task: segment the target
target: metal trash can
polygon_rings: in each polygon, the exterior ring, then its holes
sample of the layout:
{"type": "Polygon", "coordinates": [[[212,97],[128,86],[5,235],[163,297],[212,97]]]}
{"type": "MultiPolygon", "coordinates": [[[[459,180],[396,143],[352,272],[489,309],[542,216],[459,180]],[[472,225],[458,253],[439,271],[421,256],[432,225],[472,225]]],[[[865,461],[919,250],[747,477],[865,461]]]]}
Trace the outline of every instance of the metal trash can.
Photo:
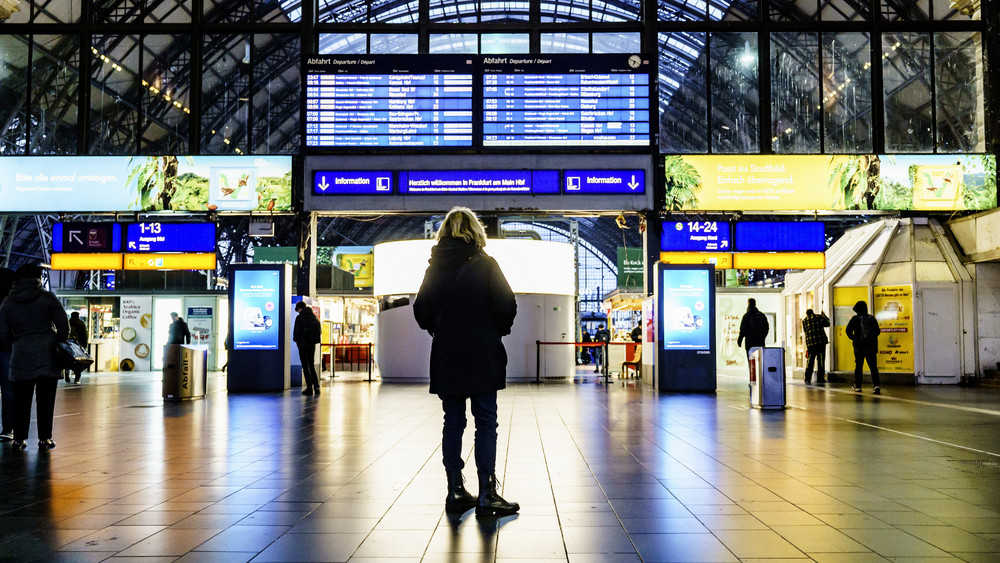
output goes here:
{"type": "Polygon", "coordinates": [[[785,380],[784,351],[783,347],[755,347],[750,350],[750,373],[751,407],[765,409],[785,409],[785,380]]]}
{"type": "Polygon", "coordinates": [[[162,396],[164,400],[177,400],[201,398],[205,395],[207,383],[207,346],[199,345],[175,345],[164,345],[164,361],[162,387],[162,396]]]}

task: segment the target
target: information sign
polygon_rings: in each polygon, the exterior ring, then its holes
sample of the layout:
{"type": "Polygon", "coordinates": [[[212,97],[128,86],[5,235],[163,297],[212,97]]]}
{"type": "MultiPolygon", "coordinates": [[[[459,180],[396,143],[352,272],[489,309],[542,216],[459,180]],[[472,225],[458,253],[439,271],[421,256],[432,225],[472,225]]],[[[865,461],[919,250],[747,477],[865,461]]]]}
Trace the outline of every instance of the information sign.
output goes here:
{"type": "Polygon", "coordinates": [[[124,270],[214,270],[216,266],[216,253],[188,253],[166,254],[138,254],[131,253],[124,255],[124,270]]]}
{"type": "Polygon", "coordinates": [[[741,252],[823,252],[825,248],[825,227],[823,223],[816,221],[794,222],[741,222],[736,223],[733,243],[736,251],[741,252]]]}
{"type": "Polygon", "coordinates": [[[718,221],[679,221],[675,222],[664,222],[662,226],[661,245],[661,251],[702,252],[731,251],[730,227],[728,222],[718,221]]]}
{"type": "Polygon", "coordinates": [[[641,147],[650,145],[650,58],[639,55],[523,55],[487,56],[483,58],[483,95],[482,136],[484,147],[561,146],[630,146],[641,147]]]}
{"type": "Polygon", "coordinates": [[[131,252],[210,252],[214,253],[216,249],[216,227],[214,223],[179,223],[145,222],[126,224],[126,251],[131,252]]]}
{"type": "Polygon", "coordinates": [[[314,172],[313,193],[319,195],[391,195],[393,191],[393,173],[389,171],[331,171],[322,170],[314,172]]]}
{"type": "Polygon", "coordinates": [[[437,171],[411,171],[399,173],[399,193],[404,194],[490,194],[494,195],[517,194],[524,195],[559,194],[559,171],[551,170],[439,170],[437,171]]]}
{"type": "Polygon", "coordinates": [[[710,350],[713,318],[712,320],[710,285],[715,282],[708,269],[674,269],[664,268],[662,272],[662,278],[660,287],[663,313],[661,342],[664,350],[710,350]]]}
{"type": "Polygon", "coordinates": [[[281,272],[277,270],[236,270],[233,275],[233,342],[235,350],[279,350],[279,327],[278,316],[280,312],[281,284],[281,272]]]}
{"type": "Polygon", "coordinates": [[[645,171],[641,169],[634,170],[565,170],[564,193],[569,194],[645,194],[645,171]]]}
{"type": "Polygon", "coordinates": [[[117,223],[65,222],[61,222],[53,224],[52,237],[52,252],[93,253],[102,253],[117,252],[121,250],[121,226],[117,223]]]}
{"type": "Polygon", "coordinates": [[[391,56],[356,56],[310,57],[306,66],[305,135],[307,147],[345,148],[376,147],[468,147],[472,145],[474,58],[462,55],[395,55],[391,56]]]}

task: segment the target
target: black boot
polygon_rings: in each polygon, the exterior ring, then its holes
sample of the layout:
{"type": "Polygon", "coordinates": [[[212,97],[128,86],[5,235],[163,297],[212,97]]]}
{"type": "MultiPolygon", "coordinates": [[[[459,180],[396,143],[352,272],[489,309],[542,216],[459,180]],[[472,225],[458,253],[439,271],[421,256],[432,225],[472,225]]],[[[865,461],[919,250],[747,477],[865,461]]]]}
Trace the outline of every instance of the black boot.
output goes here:
{"type": "Polygon", "coordinates": [[[476,498],[468,492],[464,485],[464,480],[461,471],[446,471],[448,486],[448,493],[446,499],[446,512],[464,512],[476,506],[476,498]]]}
{"type": "Polygon", "coordinates": [[[515,502],[508,502],[499,495],[496,489],[497,483],[495,475],[479,475],[479,494],[476,506],[476,516],[502,516],[516,514],[519,510],[519,505],[515,502]]]}

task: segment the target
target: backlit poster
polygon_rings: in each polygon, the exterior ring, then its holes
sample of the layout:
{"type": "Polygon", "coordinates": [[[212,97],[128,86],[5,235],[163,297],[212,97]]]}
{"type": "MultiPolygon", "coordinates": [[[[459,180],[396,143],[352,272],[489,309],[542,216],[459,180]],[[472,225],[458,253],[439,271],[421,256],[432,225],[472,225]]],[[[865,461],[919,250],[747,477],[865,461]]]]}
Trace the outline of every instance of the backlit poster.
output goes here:
{"type": "Polygon", "coordinates": [[[279,346],[280,271],[276,270],[236,270],[234,273],[233,304],[234,315],[233,322],[234,331],[233,340],[235,350],[277,350],[279,346]]]}
{"type": "Polygon", "coordinates": [[[211,343],[213,328],[213,307],[205,306],[188,306],[186,323],[187,321],[191,335],[191,344],[209,346],[211,343]]]}
{"type": "Polygon", "coordinates": [[[834,314],[831,339],[834,343],[835,355],[834,370],[854,372],[855,366],[853,344],[846,334],[846,328],[851,318],[855,315],[853,308],[856,303],[861,300],[868,302],[868,287],[834,287],[833,292],[834,314]]]}
{"type": "Polygon", "coordinates": [[[714,282],[709,271],[704,269],[690,270],[679,270],[664,269],[662,273],[661,296],[663,303],[662,336],[661,341],[664,350],[709,350],[712,326],[710,315],[710,284],[714,282]]]}
{"type": "Polygon", "coordinates": [[[120,302],[120,336],[121,340],[119,369],[123,371],[147,371],[151,369],[152,325],[152,298],[147,296],[141,297],[122,296],[120,302]]]}
{"type": "Polygon", "coordinates": [[[910,285],[898,285],[896,286],[877,286],[873,288],[873,313],[878,321],[881,331],[879,336],[877,365],[880,371],[910,373],[914,371],[913,348],[913,310],[912,290],[910,285]]]}

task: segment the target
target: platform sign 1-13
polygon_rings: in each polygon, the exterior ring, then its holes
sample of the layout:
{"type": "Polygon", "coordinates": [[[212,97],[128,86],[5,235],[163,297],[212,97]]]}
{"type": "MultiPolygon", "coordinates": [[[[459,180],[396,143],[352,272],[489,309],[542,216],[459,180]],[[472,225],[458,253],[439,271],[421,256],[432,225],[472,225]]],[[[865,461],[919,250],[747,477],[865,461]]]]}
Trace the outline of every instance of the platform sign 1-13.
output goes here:
{"type": "Polygon", "coordinates": [[[99,253],[120,252],[121,248],[121,226],[117,223],[60,222],[53,225],[52,236],[52,252],[99,253]]]}
{"type": "Polygon", "coordinates": [[[126,224],[126,251],[147,253],[152,252],[214,252],[216,248],[216,227],[214,223],[183,223],[144,222],[126,224]]]}
{"type": "Polygon", "coordinates": [[[661,252],[703,252],[732,251],[729,222],[717,221],[677,221],[675,222],[664,222],[661,238],[661,252]]]}

